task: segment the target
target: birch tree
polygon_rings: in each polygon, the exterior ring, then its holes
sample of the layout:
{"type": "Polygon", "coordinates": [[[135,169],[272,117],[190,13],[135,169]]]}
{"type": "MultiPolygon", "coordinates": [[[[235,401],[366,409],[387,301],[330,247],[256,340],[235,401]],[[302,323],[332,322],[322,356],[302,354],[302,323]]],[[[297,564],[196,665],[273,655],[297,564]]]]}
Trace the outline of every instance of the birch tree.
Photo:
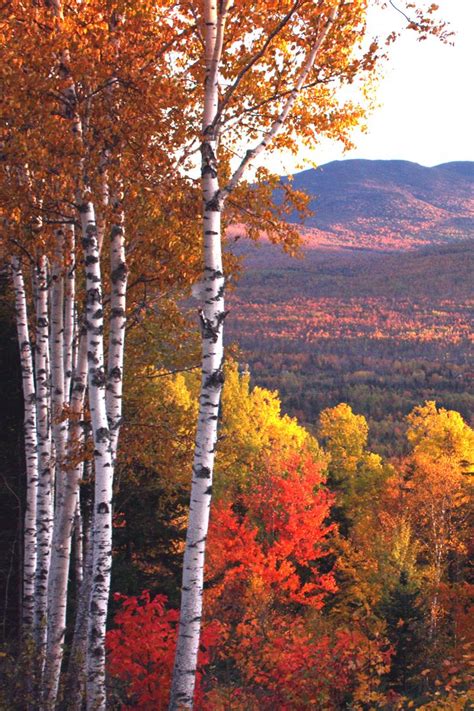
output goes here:
{"type": "MultiPolygon", "coordinates": [[[[219,79],[224,45],[226,24],[230,3],[225,1],[218,6],[213,0],[204,3],[204,44],[206,72],[204,82],[204,99],[201,153],[201,167],[203,202],[204,273],[202,282],[203,306],[200,312],[202,339],[202,377],[194,460],[189,517],[183,567],[183,576],[180,623],[170,704],[170,709],[192,708],[202,608],[204,559],[212,490],[212,478],[217,435],[218,412],[223,381],[223,323],[226,316],[224,305],[224,279],[221,248],[221,214],[226,200],[238,184],[246,169],[272,142],[281,130],[312,69],[319,51],[324,42],[337,15],[337,4],[318,12],[318,23],[309,50],[297,75],[295,85],[284,100],[278,114],[255,147],[247,151],[227,184],[220,189],[217,156],[220,121],[224,107],[219,95],[219,79]]],[[[251,67],[246,67],[235,79],[227,94],[227,102],[251,67]]],[[[286,26],[297,8],[297,3],[280,22],[280,31],[286,26]]],[[[278,26],[273,36],[279,36],[278,26]]],[[[251,65],[259,59],[255,55],[251,65]]]]}
{"type": "Polygon", "coordinates": [[[36,395],[32,349],[29,331],[27,307],[27,298],[21,262],[18,257],[13,257],[12,262],[12,269],[15,300],[16,318],[21,367],[24,404],[24,430],[26,473],[26,501],[24,527],[24,555],[23,578],[22,615],[22,632],[24,640],[28,643],[32,638],[33,631],[37,545],[37,521],[36,516],[38,481],[38,436],[36,420],[36,395]]]}
{"type": "MultiPolygon", "coordinates": [[[[76,461],[75,452],[81,445],[80,419],[83,411],[86,375],[94,445],[95,489],[92,568],[88,621],[89,639],[87,654],[88,691],[87,698],[88,708],[99,709],[105,707],[105,629],[110,581],[113,462],[117,449],[121,412],[121,387],[124,341],[126,271],[124,237],[124,213],[119,191],[115,190],[114,215],[107,214],[108,201],[102,198],[111,190],[112,176],[104,167],[104,156],[116,161],[120,143],[109,138],[107,110],[111,92],[99,91],[97,95],[105,100],[93,102],[82,98],[87,90],[97,48],[94,35],[78,48],[74,43],[74,26],[61,2],[53,2],[45,14],[56,20],[50,52],[50,66],[59,66],[60,90],[55,92],[58,114],[69,126],[69,137],[65,135],[65,145],[69,147],[71,163],[62,163],[62,170],[70,169],[73,179],[69,186],[63,184],[64,198],[72,188],[77,215],[84,251],[86,294],[85,330],[77,348],[76,368],[71,376],[74,351],[74,280],[70,270],[67,275],[66,303],[64,303],[64,265],[75,261],[75,254],[54,256],[52,277],[53,325],[51,343],[53,362],[53,386],[57,477],[52,563],[49,578],[47,642],[47,664],[43,680],[43,706],[54,709],[58,688],[66,625],[67,587],[71,548],[71,540],[82,466],[76,461]],[[103,294],[106,287],[101,268],[100,251],[105,233],[109,228],[112,234],[110,283],[112,284],[109,365],[105,371],[103,294]],[[65,458],[64,419],[61,414],[67,402],[69,423],[68,450],[65,458]],[[75,60],[88,62],[79,75],[74,71],[75,60]],[[102,232],[99,236],[96,205],[100,205],[102,232]],[[66,395],[63,389],[68,387],[72,376],[72,393],[66,395]],[[113,429],[113,453],[109,428],[113,429]],[[75,45],[75,54],[68,48],[75,45]]],[[[107,45],[107,27],[98,16],[95,26],[102,34],[102,42],[107,45]]],[[[116,83],[110,66],[104,66],[105,87],[116,83]]],[[[95,22],[92,6],[84,6],[83,13],[95,22]]],[[[55,235],[63,237],[61,229],[55,235]]]]}
{"type": "Polygon", "coordinates": [[[83,459],[78,455],[83,445],[83,425],[82,420],[87,379],[87,343],[84,335],[80,343],[76,368],[72,379],[73,385],[69,410],[69,421],[67,446],[68,462],[64,468],[65,478],[62,505],[56,512],[49,590],[49,602],[47,662],[43,684],[43,695],[46,708],[54,706],[58,690],[59,676],[63,653],[64,637],[66,629],[66,618],[68,579],[70,565],[71,543],[74,522],[77,514],[79,491],[79,483],[83,468],[83,459]]]}
{"type": "MultiPolygon", "coordinates": [[[[4,100],[2,104],[0,183],[0,207],[5,223],[12,222],[11,238],[15,253],[28,253],[39,265],[35,279],[36,340],[35,391],[40,475],[37,500],[38,564],[35,568],[35,629],[39,651],[37,708],[52,709],[56,707],[64,650],[72,537],[85,455],[83,421],[88,401],[93,431],[95,494],[90,561],[78,602],[76,672],[82,680],[87,665],[87,706],[95,710],[105,708],[105,629],[110,585],[113,475],[121,426],[127,278],[125,235],[129,226],[135,250],[132,265],[136,289],[149,282],[169,288],[194,268],[181,262],[184,249],[175,249],[195,229],[178,225],[175,214],[164,223],[161,202],[184,207],[183,191],[192,191],[191,182],[177,173],[179,148],[190,135],[181,121],[169,121],[170,95],[182,104],[185,115],[184,86],[175,88],[176,79],[163,69],[169,66],[169,53],[184,27],[159,23],[159,17],[169,11],[169,3],[126,2],[120,12],[101,1],[64,6],[59,0],[31,8],[15,2],[0,9],[5,41],[0,46],[4,100]],[[82,653],[84,622],[88,630],[87,661],[82,653]],[[41,218],[42,232],[33,234],[31,225],[41,218]],[[150,237],[159,228],[162,238],[154,246],[150,237]],[[106,348],[105,335],[107,319],[109,340],[106,348]],[[20,177],[28,175],[27,190],[20,177]],[[28,99],[18,103],[17,94],[28,99]],[[81,314],[84,297],[87,309],[81,314]]],[[[130,308],[148,308],[149,300],[140,293],[130,308]]],[[[27,566],[33,567],[33,550],[29,550],[27,566]]],[[[82,683],[74,703],[81,706],[82,683]]],[[[18,327],[24,330],[24,317],[19,314],[18,327]]],[[[20,299],[19,274],[14,271],[20,299]]]]}
{"type": "Polygon", "coordinates": [[[41,676],[45,661],[47,633],[47,596],[53,528],[53,481],[51,419],[51,402],[50,379],[48,287],[48,259],[42,256],[37,267],[35,300],[36,306],[36,355],[35,359],[38,436],[39,478],[37,501],[37,525],[38,529],[37,548],[37,565],[35,595],[35,629],[37,648],[39,672],[41,676]]]}
{"type": "MultiPolygon", "coordinates": [[[[202,75],[194,74],[202,83],[203,104],[200,137],[203,232],[203,276],[194,293],[202,301],[199,312],[202,340],[202,374],[182,583],[181,614],[169,710],[192,709],[202,609],[204,559],[212,490],[212,482],[223,374],[223,324],[227,314],[224,304],[225,278],[222,265],[222,228],[225,207],[248,173],[269,150],[285,148],[294,152],[303,145],[315,146],[321,135],[341,140],[348,147],[350,129],[362,119],[364,110],[359,103],[342,99],[341,87],[356,82],[360,88],[371,81],[380,53],[378,41],[366,42],[366,16],[369,0],[329,0],[249,3],[245,1],[203,0],[199,16],[195,11],[199,41],[195,65],[205,67],[202,75]]],[[[432,29],[429,13],[436,9],[433,5],[426,16],[420,14],[413,26],[422,33],[432,29]]],[[[259,178],[269,178],[269,171],[260,170],[259,178]]]]}

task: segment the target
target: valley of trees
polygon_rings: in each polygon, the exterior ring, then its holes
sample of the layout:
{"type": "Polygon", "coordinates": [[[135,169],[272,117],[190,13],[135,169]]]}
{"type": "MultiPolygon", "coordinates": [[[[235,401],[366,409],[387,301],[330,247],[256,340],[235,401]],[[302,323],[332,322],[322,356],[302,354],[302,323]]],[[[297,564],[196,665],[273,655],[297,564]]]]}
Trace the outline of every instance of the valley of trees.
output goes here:
{"type": "MultiPolygon", "coordinates": [[[[323,136],[350,145],[351,130],[365,118],[358,96],[371,87],[386,49],[403,30],[449,42],[449,31],[438,17],[436,4],[393,6],[394,30],[388,37],[367,37],[367,13],[376,0],[168,2],[168,0],[13,0],[0,8],[0,378],[2,383],[1,425],[0,708],[7,711],[257,709],[470,709],[473,577],[470,569],[474,435],[465,415],[422,397],[407,408],[403,456],[382,456],[372,450],[366,418],[340,398],[329,407],[317,401],[317,418],[301,396],[301,421],[284,413],[277,391],[254,385],[236,344],[224,347],[226,281],[245,283],[245,265],[232,246],[236,229],[255,241],[264,230],[267,239],[292,254],[300,243],[299,228],[287,220],[306,214],[309,198],[258,163],[273,149],[296,152],[323,136]]],[[[364,292],[336,303],[339,366],[353,370],[349,344],[363,333],[373,340],[379,339],[373,311],[385,322],[392,343],[401,342],[399,376],[406,377],[412,366],[403,339],[410,302],[364,292]]],[[[271,329],[257,329],[265,310],[235,294],[229,299],[238,340],[249,323],[263,350],[283,363],[285,350],[264,350],[264,335],[289,344],[335,328],[335,319],[310,321],[319,293],[296,302],[307,315],[293,313],[290,298],[302,288],[296,281],[270,317],[271,329]]],[[[419,356],[431,364],[439,357],[437,346],[463,349],[468,334],[464,302],[453,295],[434,304],[442,321],[432,319],[424,305],[410,327],[426,335],[419,356]]],[[[324,378],[325,359],[334,355],[320,346],[316,365],[324,378]]],[[[292,392],[282,376],[280,390],[285,398],[292,392]]],[[[251,344],[258,378],[260,351],[251,344]]],[[[465,377],[464,360],[452,362],[465,377]]]]}
{"type": "Polygon", "coordinates": [[[427,400],[435,400],[444,407],[458,411],[471,425],[474,409],[474,384],[472,330],[472,311],[474,307],[470,278],[473,261],[472,241],[462,241],[447,247],[431,247],[416,251],[400,253],[329,251],[323,248],[305,250],[303,259],[292,259],[279,254],[269,246],[244,250],[246,268],[230,300],[234,317],[230,325],[231,333],[241,348],[240,358],[249,364],[256,383],[279,390],[285,411],[310,427],[323,409],[345,401],[368,418],[370,426],[370,445],[386,457],[407,453],[405,417],[416,405],[427,400]]]}

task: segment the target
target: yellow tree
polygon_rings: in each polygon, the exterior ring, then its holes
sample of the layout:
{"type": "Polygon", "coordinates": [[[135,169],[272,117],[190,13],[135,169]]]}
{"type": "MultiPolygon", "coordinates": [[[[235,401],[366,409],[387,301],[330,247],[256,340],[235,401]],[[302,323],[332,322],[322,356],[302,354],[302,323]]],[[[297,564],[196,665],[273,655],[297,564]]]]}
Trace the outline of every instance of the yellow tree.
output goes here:
{"type": "Polygon", "coordinates": [[[407,418],[408,424],[407,436],[412,448],[411,458],[413,471],[408,483],[412,491],[409,504],[413,525],[423,549],[424,556],[427,561],[426,578],[430,612],[429,632],[430,638],[434,636],[443,613],[440,601],[440,587],[442,582],[447,579],[449,563],[452,568],[460,567],[461,561],[467,556],[472,516],[472,475],[474,471],[474,432],[464,421],[459,413],[436,407],[436,402],[429,401],[413,410],[407,418]]]}
{"type": "Polygon", "coordinates": [[[474,432],[464,421],[461,415],[457,412],[437,407],[435,401],[427,401],[424,405],[416,407],[407,418],[408,425],[407,436],[415,458],[426,457],[435,462],[439,459],[447,457],[457,464],[466,475],[474,474],[474,432]]]}
{"type": "Polygon", "coordinates": [[[368,435],[368,425],[364,416],[353,413],[352,408],[344,402],[335,407],[323,410],[319,418],[318,434],[330,458],[328,473],[328,484],[338,492],[338,502],[335,508],[336,517],[340,525],[342,533],[347,533],[350,523],[356,521],[361,512],[367,513],[371,503],[376,499],[388,474],[387,467],[383,466],[381,457],[367,449],[368,435]]]}

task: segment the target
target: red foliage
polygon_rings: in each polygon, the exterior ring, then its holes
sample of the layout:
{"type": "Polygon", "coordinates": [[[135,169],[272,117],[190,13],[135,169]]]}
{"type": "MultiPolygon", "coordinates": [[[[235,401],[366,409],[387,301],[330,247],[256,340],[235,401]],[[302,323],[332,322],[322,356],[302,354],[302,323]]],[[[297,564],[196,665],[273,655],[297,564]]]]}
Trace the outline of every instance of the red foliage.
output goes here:
{"type": "Polygon", "coordinates": [[[337,709],[371,664],[370,674],[375,677],[385,668],[389,658],[381,652],[378,642],[371,642],[358,630],[332,629],[319,612],[328,596],[337,590],[333,574],[320,572],[317,563],[331,552],[327,535],[334,526],[325,524],[333,498],[324,486],[320,465],[308,457],[295,456],[287,462],[271,461],[266,476],[232,505],[219,505],[213,513],[208,540],[206,611],[208,619],[219,618],[224,635],[215,649],[213,689],[207,693],[207,709],[227,709],[276,708],[286,711],[313,708],[337,709]]]}
{"type": "MultiPolygon", "coordinates": [[[[318,564],[330,551],[327,538],[332,526],[325,524],[333,497],[324,487],[320,466],[309,457],[294,456],[289,462],[270,462],[267,475],[231,504],[221,501],[214,507],[209,533],[205,601],[205,613],[195,707],[216,711],[227,709],[277,708],[284,711],[314,708],[336,709],[356,686],[386,670],[387,655],[381,652],[379,642],[372,642],[358,630],[333,629],[319,612],[327,596],[337,590],[333,574],[319,571],[318,564]]],[[[108,633],[109,673],[124,682],[129,703],[126,708],[158,711],[166,708],[170,686],[178,612],[165,609],[165,598],[158,596],[153,600],[145,593],[139,598],[126,598],[115,620],[118,628],[108,633]]]]}
{"type": "Polygon", "coordinates": [[[229,598],[239,602],[240,609],[271,600],[283,604],[295,603],[320,608],[327,593],[336,591],[333,574],[321,575],[315,566],[316,561],[330,552],[323,542],[332,526],[325,525],[333,496],[322,486],[321,468],[308,456],[304,459],[296,456],[284,464],[271,462],[271,472],[250,491],[243,495],[235,505],[222,503],[213,510],[208,539],[207,577],[210,587],[205,601],[209,609],[223,605],[226,610],[230,605],[223,600],[229,598]]]}
{"type": "Polygon", "coordinates": [[[250,709],[277,709],[281,711],[304,711],[310,708],[323,708],[327,711],[334,711],[343,707],[346,700],[362,685],[365,690],[361,698],[368,701],[376,698],[377,677],[388,669],[390,650],[382,652],[378,641],[372,641],[359,631],[338,630],[330,634],[315,634],[310,623],[302,618],[273,614],[266,627],[259,621],[239,626],[232,645],[231,669],[232,679],[227,679],[222,671],[219,680],[207,694],[205,709],[244,711],[250,709]]]}
{"type": "MultiPolygon", "coordinates": [[[[134,711],[159,711],[168,707],[179,617],[179,611],[165,608],[167,600],[166,596],[158,595],[152,600],[148,591],[144,591],[139,597],[129,597],[119,594],[114,595],[116,600],[122,600],[122,606],[114,620],[116,627],[107,633],[108,667],[111,677],[119,680],[124,684],[126,703],[123,708],[134,711]]],[[[218,625],[214,624],[206,627],[202,634],[199,659],[199,669],[196,686],[196,702],[199,707],[202,698],[201,680],[202,676],[201,669],[210,662],[210,651],[217,639],[218,625]]]]}

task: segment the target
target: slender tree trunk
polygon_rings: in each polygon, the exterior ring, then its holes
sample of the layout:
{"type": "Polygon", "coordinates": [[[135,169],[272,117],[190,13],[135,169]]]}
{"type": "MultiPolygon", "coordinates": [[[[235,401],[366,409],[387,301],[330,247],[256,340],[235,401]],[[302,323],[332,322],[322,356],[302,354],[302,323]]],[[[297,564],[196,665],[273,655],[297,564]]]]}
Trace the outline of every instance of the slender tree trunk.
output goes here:
{"type": "Polygon", "coordinates": [[[84,535],[83,522],[80,501],[80,492],[78,489],[78,493],[74,518],[74,562],[75,584],[77,592],[81,589],[84,576],[84,535]]]}
{"type": "Polygon", "coordinates": [[[38,655],[37,659],[39,679],[42,675],[45,659],[47,628],[47,596],[53,523],[51,413],[50,370],[49,356],[48,275],[47,259],[43,255],[40,259],[36,276],[36,348],[35,361],[38,449],[39,474],[37,500],[37,560],[35,594],[35,633],[38,655]]]}
{"type": "Polygon", "coordinates": [[[55,514],[56,518],[60,513],[62,505],[64,482],[64,471],[65,449],[67,429],[65,420],[63,420],[64,402],[64,290],[63,263],[64,235],[62,230],[58,230],[56,234],[57,241],[55,259],[52,272],[51,307],[51,345],[50,349],[51,359],[52,401],[52,430],[55,453],[55,489],[56,499],[55,514]]]}
{"type": "Polygon", "coordinates": [[[12,258],[12,272],[15,297],[16,320],[20,357],[24,405],[24,430],[26,473],[26,501],[24,527],[23,595],[22,596],[22,633],[24,644],[29,645],[33,632],[36,562],[36,545],[37,541],[36,518],[38,479],[38,447],[36,413],[36,399],[32,351],[29,333],[26,295],[21,265],[19,258],[12,258]]]}
{"type": "Polygon", "coordinates": [[[219,104],[218,77],[223,45],[228,0],[204,0],[204,38],[206,73],[205,80],[202,153],[202,185],[204,209],[204,273],[202,287],[204,302],[201,313],[202,347],[202,374],[189,515],[184,558],[180,622],[169,710],[174,711],[193,708],[193,701],[202,609],[204,559],[212,490],[212,479],[217,433],[218,412],[223,381],[223,324],[226,314],[224,307],[224,280],[221,251],[221,212],[225,201],[238,184],[248,166],[274,141],[289,115],[314,65],[318,52],[325,40],[337,13],[337,6],[330,8],[326,19],[316,34],[293,89],[289,93],[278,116],[255,148],[248,150],[226,186],[221,190],[218,181],[217,143],[219,126],[219,104]]]}
{"type": "Polygon", "coordinates": [[[106,377],[104,369],[102,285],[95,213],[92,203],[86,202],[80,206],[86,269],[86,322],[89,371],[89,401],[94,444],[95,488],[93,526],[93,569],[88,624],[87,677],[87,711],[103,711],[106,706],[105,673],[105,635],[110,583],[112,548],[112,501],[113,465],[106,405],[106,377]]]}
{"type": "Polygon", "coordinates": [[[72,379],[73,384],[70,406],[70,417],[68,437],[68,463],[64,470],[67,476],[63,490],[62,503],[55,520],[51,566],[48,595],[48,624],[47,657],[43,686],[44,690],[44,709],[54,709],[57,697],[64,649],[64,639],[66,627],[67,594],[73,527],[78,497],[79,482],[83,469],[82,453],[84,439],[81,418],[83,411],[87,377],[87,341],[83,334],[79,349],[78,365],[72,379]]]}
{"type": "Polygon", "coordinates": [[[76,314],[75,291],[75,232],[74,225],[70,224],[67,233],[66,260],[66,279],[65,296],[64,319],[64,403],[69,406],[71,395],[71,381],[74,367],[76,365],[74,361],[75,349],[76,326],[75,319],[76,314]]]}
{"type": "Polygon", "coordinates": [[[204,263],[203,287],[204,301],[200,314],[202,335],[202,375],[188,524],[184,560],[179,631],[169,711],[193,708],[193,702],[202,610],[203,583],[205,548],[209,518],[220,398],[223,381],[223,322],[225,317],[224,304],[224,279],[221,249],[221,218],[217,172],[215,128],[213,127],[218,108],[217,60],[216,47],[219,40],[217,9],[213,3],[206,2],[205,30],[207,72],[206,76],[203,130],[204,139],[201,146],[202,164],[204,263]]]}
{"type": "Polygon", "coordinates": [[[127,270],[125,250],[124,217],[122,206],[122,194],[113,197],[114,216],[111,234],[111,281],[112,285],[110,319],[106,399],[108,419],[110,430],[112,458],[114,463],[116,458],[118,445],[119,433],[122,415],[123,367],[125,342],[127,270]]]}
{"type": "Polygon", "coordinates": [[[107,165],[110,159],[110,152],[104,149],[101,153],[99,165],[100,185],[100,199],[98,209],[98,214],[96,215],[97,235],[99,253],[101,253],[106,231],[106,225],[105,214],[109,205],[110,199],[110,194],[107,165]]]}
{"type": "Polygon", "coordinates": [[[92,527],[90,515],[85,514],[84,523],[84,572],[81,586],[78,592],[74,632],[68,668],[68,679],[66,692],[67,704],[67,711],[82,711],[84,701],[86,693],[86,665],[87,647],[88,609],[92,583],[92,566],[93,560],[92,527]]]}

